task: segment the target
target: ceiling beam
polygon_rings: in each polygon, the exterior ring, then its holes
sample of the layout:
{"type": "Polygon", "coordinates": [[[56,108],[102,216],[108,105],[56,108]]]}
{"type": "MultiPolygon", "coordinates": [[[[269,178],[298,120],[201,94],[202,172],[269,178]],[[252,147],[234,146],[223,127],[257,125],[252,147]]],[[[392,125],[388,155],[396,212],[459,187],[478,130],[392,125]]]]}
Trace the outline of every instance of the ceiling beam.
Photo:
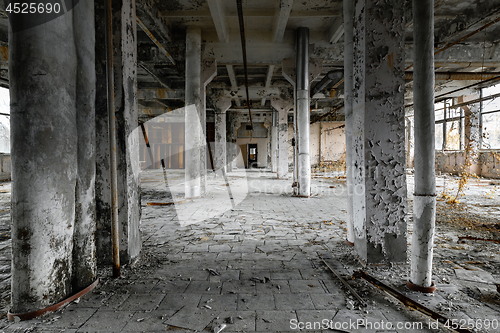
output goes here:
{"type": "MultiPolygon", "coordinates": [[[[265,85],[265,89],[269,89],[271,85],[271,81],[274,73],[275,65],[269,65],[267,74],[266,79],[265,85]]],[[[261,106],[264,106],[266,102],[266,97],[263,97],[261,101],[261,106]]]]}
{"type": "Polygon", "coordinates": [[[278,10],[275,16],[275,21],[273,27],[273,42],[282,42],[288,20],[289,19],[293,3],[293,0],[280,0],[278,10]]]}
{"type": "Polygon", "coordinates": [[[167,51],[155,37],[141,20],[140,18],[136,16],[136,21],[137,23],[140,27],[146,34],[156,46],[157,46],[161,53],[167,57],[173,65],[176,65],[175,61],[168,51],[167,51]]]}
{"type": "MultiPolygon", "coordinates": [[[[288,14],[290,18],[313,18],[334,17],[343,16],[340,10],[324,9],[326,10],[311,10],[295,11],[288,14]]],[[[178,11],[164,11],[160,13],[160,17],[167,18],[177,19],[180,18],[208,18],[212,16],[210,11],[204,10],[180,10],[178,11]]],[[[245,17],[275,17],[277,13],[272,9],[245,9],[245,17]]],[[[227,11],[225,14],[226,17],[237,17],[238,15],[236,11],[227,11]]],[[[280,0],[283,2],[287,3],[293,0],[280,0]]],[[[278,9],[278,14],[279,12],[281,9],[278,9]]]]}
{"type": "MultiPolygon", "coordinates": [[[[231,85],[231,90],[235,90],[234,91],[238,90],[238,85],[234,71],[234,69],[232,65],[226,65],[226,67],[230,81],[231,85]]],[[[235,100],[235,102],[238,107],[241,106],[241,103],[239,99],[238,98],[234,98],[235,100]]]]}
{"type": "Polygon", "coordinates": [[[226,18],[226,11],[224,6],[221,0],[207,0],[210,12],[212,18],[220,41],[228,43],[229,41],[229,36],[227,23],[226,18]]]}
{"type": "Polygon", "coordinates": [[[334,19],[327,32],[327,40],[332,44],[337,43],[341,36],[343,35],[344,31],[343,19],[340,17],[338,17],[334,19]]]}

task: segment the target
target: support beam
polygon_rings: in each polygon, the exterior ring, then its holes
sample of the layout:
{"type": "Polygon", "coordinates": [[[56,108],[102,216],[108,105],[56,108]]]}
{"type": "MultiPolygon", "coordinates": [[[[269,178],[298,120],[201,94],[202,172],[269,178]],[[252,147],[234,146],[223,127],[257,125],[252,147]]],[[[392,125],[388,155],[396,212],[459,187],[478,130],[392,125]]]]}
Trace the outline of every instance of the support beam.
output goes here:
{"type": "Polygon", "coordinates": [[[136,17],[136,21],[139,26],[143,31],[158,48],[161,54],[162,54],[174,65],[176,65],[176,63],[172,56],[170,54],[162,45],[151,32],[146,26],[140,19],[139,17],[136,17]]]}
{"type": "MultiPolygon", "coordinates": [[[[233,91],[237,91],[238,89],[238,84],[234,71],[233,65],[226,65],[226,67],[230,81],[231,85],[231,90],[233,91]]],[[[242,106],[239,98],[235,98],[235,102],[238,107],[242,106]]]]}
{"type": "MultiPolygon", "coordinates": [[[[267,75],[266,74],[265,89],[267,90],[269,89],[271,85],[271,81],[274,73],[275,65],[269,65],[267,75]]],[[[266,97],[263,97],[261,101],[261,106],[264,106],[266,102],[266,97]]]]}
{"type": "Polygon", "coordinates": [[[296,59],[297,63],[296,68],[297,75],[296,92],[296,108],[298,138],[296,143],[298,147],[298,195],[302,197],[309,197],[311,193],[311,174],[310,151],[310,114],[309,91],[309,54],[308,50],[309,46],[309,28],[299,28],[297,32],[297,55],[296,59]]]}
{"type": "Polygon", "coordinates": [[[406,199],[404,93],[404,51],[401,47],[404,43],[404,4],[398,0],[390,0],[382,2],[375,0],[357,0],[355,4],[354,29],[354,79],[356,92],[353,102],[354,124],[353,142],[354,184],[353,200],[355,247],[361,260],[367,263],[392,262],[406,262],[407,243],[406,236],[406,199]],[[387,16],[380,16],[380,13],[392,13],[387,16]],[[381,20],[372,20],[378,16],[381,20]]]}
{"type": "Polygon", "coordinates": [[[201,196],[201,159],[200,154],[202,145],[204,145],[203,138],[204,130],[201,125],[203,117],[202,111],[201,92],[201,30],[199,27],[189,26],[186,32],[186,65],[185,100],[186,104],[185,111],[185,195],[186,199],[196,198],[201,196]]]}
{"type": "Polygon", "coordinates": [[[287,178],[288,170],[288,114],[289,110],[293,107],[293,98],[291,94],[283,99],[279,97],[271,97],[271,103],[274,109],[276,109],[278,113],[278,157],[277,178],[282,179],[287,178]]]}
{"type": "Polygon", "coordinates": [[[205,195],[207,187],[207,169],[208,157],[209,157],[207,149],[209,148],[206,143],[207,143],[206,132],[206,88],[209,83],[214,79],[217,73],[217,65],[215,59],[207,59],[202,61],[201,65],[200,80],[200,98],[201,100],[200,119],[202,131],[202,143],[200,147],[201,170],[200,171],[201,178],[200,182],[201,186],[201,195],[205,195]]]}
{"type": "Polygon", "coordinates": [[[210,12],[220,41],[227,43],[229,42],[229,36],[226,17],[226,11],[222,0],[207,0],[210,12]]]}
{"type": "Polygon", "coordinates": [[[277,112],[273,112],[272,120],[271,139],[271,170],[273,173],[277,173],[278,167],[278,114],[277,112]]]}
{"type": "Polygon", "coordinates": [[[432,0],[413,0],[414,26],[413,34],[415,55],[414,75],[414,155],[415,183],[411,264],[409,287],[414,290],[425,288],[429,291],[433,291],[432,274],[433,248],[435,224],[436,200],[435,157],[435,138],[434,83],[434,8],[432,0]]]}
{"type": "Polygon", "coordinates": [[[280,0],[279,2],[278,11],[275,17],[275,21],[273,27],[272,39],[273,43],[281,43],[286,29],[287,24],[293,4],[293,0],[280,0]]]}
{"type": "Polygon", "coordinates": [[[33,19],[42,19],[41,15],[10,15],[9,44],[9,62],[11,109],[11,141],[17,148],[11,151],[12,171],[12,202],[11,206],[12,232],[12,281],[10,313],[19,314],[40,310],[62,301],[95,281],[96,273],[95,244],[94,240],[95,222],[93,214],[95,169],[94,160],[94,104],[89,102],[95,95],[94,46],[94,17],[93,2],[80,2],[73,9],[75,15],[63,15],[29,29],[33,19]]]}
{"type": "Polygon", "coordinates": [[[343,0],[344,22],[344,83],[344,102],[345,124],[346,152],[346,174],[347,196],[347,235],[346,240],[349,245],[354,245],[353,208],[353,173],[354,169],[353,156],[353,107],[353,100],[354,92],[353,77],[354,67],[353,63],[354,55],[353,42],[354,38],[353,33],[354,4],[352,0],[343,0]]]}
{"type": "MultiPolygon", "coordinates": [[[[342,19],[343,18],[335,18],[329,28],[327,32],[327,40],[332,44],[337,43],[344,33],[344,24],[345,24],[342,19]]],[[[344,17],[344,22],[346,19],[344,15],[344,17]]]]}
{"type": "Polygon", "coordinates": [[[227,170],[226,165],[227,165],[226,158],[226,139],[227,135],[226,130],[226,112],[231,106],[231,99],[226,97],[220,97],[213,101],[214,109],[215,127],[214,158],[214,164],[216,172],[216,176],[223,176],[227,170]]]}

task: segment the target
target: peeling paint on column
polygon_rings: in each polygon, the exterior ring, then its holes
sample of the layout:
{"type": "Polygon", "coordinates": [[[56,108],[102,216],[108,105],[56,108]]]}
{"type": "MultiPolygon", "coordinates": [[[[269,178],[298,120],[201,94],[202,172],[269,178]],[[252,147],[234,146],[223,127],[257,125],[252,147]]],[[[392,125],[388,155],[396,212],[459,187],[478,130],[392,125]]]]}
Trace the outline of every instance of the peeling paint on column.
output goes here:
{"type": "Polygon", "coordinates": [[[353,144],[353,209],[355,240],[355,246],[362,260],[369,263],[382,261],[397,262],[406,260],[406,208],[405,151],[404,94],[399,87],[404,84],[404,54],[400,46],[404,40],[403,4],[394,0],[377,1],[371,0],[358,0],[355,5],[354,27],[355,31],[354,46],[354,100],[353,111],[354,115],[353,144]]]}
{"type": "Polygon", "coordinates": [[[217,96],[213,98],[214,112],[215,139],[214,148],[214,156],[213,154],[215,168],[216,170],[216,175],[218,175],[220,171],[226,172],[226,136],[227,138],[226,129],[226,112],[231,106],[231,98],[221,96],[217,96]]]}
{"type": "Polygon", "coordinates": [[[271,104],[278,112],[278,165],[277,178],[285,178],[288,173],[288,111],[292,108],[293,104],[293,91],[284,91],[280,97],[275,97],[271,98],[271,104]]]}

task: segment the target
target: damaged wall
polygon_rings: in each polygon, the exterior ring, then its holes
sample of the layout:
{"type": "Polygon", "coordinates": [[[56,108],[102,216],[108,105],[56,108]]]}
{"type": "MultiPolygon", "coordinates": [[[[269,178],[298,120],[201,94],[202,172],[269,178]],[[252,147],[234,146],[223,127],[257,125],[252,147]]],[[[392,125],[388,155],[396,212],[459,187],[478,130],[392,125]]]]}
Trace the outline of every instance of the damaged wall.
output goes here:
{"type": "MultiPolygon", "coordinates": [[[[458,175],[461,171],[462,167],[465,162],[465,151],[454,151],[448,152],[436,151],[436,171],[458,175]]],[[[477,176],[491,178],[500,179],[500,151],[480,151],[477,160],[479,166],[477,176]]]]}

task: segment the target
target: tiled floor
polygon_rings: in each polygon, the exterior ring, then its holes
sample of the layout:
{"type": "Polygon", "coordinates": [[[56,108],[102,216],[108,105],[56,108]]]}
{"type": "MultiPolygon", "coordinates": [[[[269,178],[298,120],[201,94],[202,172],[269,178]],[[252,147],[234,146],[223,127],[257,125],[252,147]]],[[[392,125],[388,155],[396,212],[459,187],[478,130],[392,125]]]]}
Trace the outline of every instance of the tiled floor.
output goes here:
{"type": "MultiPolygon", "coordinates": [[[[361,268],[351,248],[345,244],[345,181],[327,177],[313,180],[313,197],[305,199],[290,196],[290,180],[277,180],[272,173],[259,171],[236,171],[229,175],[229,187],[221,177],[208,180],[209,195],[202,199],[184,201],[181,196],[183,178],[181,173],[169,173],[168,178],[176,205],[151,207],[147,202],[164,202],[170,200],[165,193],[164,175],[160,172],[149,171],[142,174],[143,198],[142,230],[144,246],[142,259],[133,267],[123,268],[124,277],[115,281],[104,274],[97,289],[62,311],[34,320],[12,324],[5,328],[5,332],[155,332],[159,331],[188,332],[200,331],[215,332],[224,325],[222,332],[294,332],[298,331],[323,332],[438,332],[429,328],[429,318],[409,309],[361,280],[348,281],[369,304],[366,308],[358,309],[352,297],[320,260],[321,254],[342,275],[348,279],[353,270],[361,268]],[[233,201],[227,194],[232,191],[233,201]]],[[[408,264],[391,267],[366,268],[370,272],[432,308],[450,304],[458,291],[451,285],[444,285],[432,296],[423,296],[408,291],[404,285],[407,280],[408,264]]],[[[462,295],[463,308],[443,312],[450,318],[472,318],[489,319],[500,318],[500,312],[462,295]]],[[[480,332],[498,332],[493,329],[480,332]]]]}

